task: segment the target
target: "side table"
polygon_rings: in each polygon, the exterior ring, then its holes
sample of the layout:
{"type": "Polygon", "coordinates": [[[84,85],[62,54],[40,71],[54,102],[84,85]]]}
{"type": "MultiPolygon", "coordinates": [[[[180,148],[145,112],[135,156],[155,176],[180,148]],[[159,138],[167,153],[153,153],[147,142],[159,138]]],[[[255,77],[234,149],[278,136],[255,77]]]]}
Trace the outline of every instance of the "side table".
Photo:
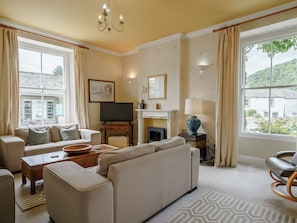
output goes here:
{"type": "Polygon", "coordinates": [[[200,161],[205,161],[206,159],[206,134],[202,133],[197,133],[197,135],[192,135],[188,133],[181,133],[177,135],[184,138],[185,138],[186,142],[192,145],[192,147],[194,147],[200,149],[200,161]]]}

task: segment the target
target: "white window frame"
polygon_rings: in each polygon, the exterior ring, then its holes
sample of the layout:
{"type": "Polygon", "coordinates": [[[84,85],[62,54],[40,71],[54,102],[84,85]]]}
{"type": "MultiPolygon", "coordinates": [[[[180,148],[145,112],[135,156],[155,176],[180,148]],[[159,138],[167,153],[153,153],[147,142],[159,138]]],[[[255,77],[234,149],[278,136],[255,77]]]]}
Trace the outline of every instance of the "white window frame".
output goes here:
{"type": "MultiPolygon", "coordinates": [[[[73,67],[73,49],[64,47],[43,42],[18,36],[18,47],[20,48],[24,48],[30,50],[35,50],[55,55],[62,56],[65,58],[64,63],[65,74],[64,75],[64,85],[65,83],[64,90],[64,101],[64,117],[65,123],[69,123],[70,121],[74,119],[70,117],[70,115],[69,111],[74,109],[69,107],[72,106],[70,102],[70,84],[74,78],[73,71],[74,70],[70,68],[73,67]]],[[[19,121],[19,125],[21,124],[19,121]]]]}
{"type": "Polygon", "coordinates": [[[245,70],[244,55],[244,51],[245,47],[252,44],[256,44],[260,42],[271,41],[288,37],[293,35],[297,35],[296,19],[292,19],[284,22],[277,23],[264,27],[259,28],[241,33],[240,42],[240,57],[239,62],[238,95],[238,112],[239,122],[238,120],[239,137],[255,138],[264,139],[274,140],[288,142],[295,142],[297,143],[296,136],[282,135],[278,134],[258,133],[244,132],[243,127],[244,117],[243,119],[244,111],[244,96],[242,93],[242,84],[244,83],[243,78],[245,70]]]}

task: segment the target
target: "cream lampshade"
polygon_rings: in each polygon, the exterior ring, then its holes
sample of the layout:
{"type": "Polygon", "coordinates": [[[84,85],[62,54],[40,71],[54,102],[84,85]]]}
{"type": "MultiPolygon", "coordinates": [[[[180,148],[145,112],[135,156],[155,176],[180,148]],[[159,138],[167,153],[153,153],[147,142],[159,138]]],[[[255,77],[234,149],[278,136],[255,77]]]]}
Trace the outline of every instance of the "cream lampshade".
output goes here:
{"type": "Polygon", "coordinates": [[[197,135],[197,131],[199,128],[201,124],[201,121],[197,118],[196,114],[202,113],[201,112],[201,101],[197,99],[193,98],[194,99],[187,98],[185,101],[185,114],[187,115],[191,115],[190,119],[187,120],[187,126],[190,134],[193,135],[197,135]]]}

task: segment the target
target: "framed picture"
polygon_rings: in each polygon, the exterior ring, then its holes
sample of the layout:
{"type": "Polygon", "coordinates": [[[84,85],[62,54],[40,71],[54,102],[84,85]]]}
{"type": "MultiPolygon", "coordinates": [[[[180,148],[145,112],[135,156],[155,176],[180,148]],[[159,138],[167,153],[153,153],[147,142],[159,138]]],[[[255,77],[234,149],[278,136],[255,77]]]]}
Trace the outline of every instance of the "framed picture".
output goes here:
{"type": "Polygon", "coordinates": [[[89,90],[89,102],[114,102],[115,100],[115,83],[114,81],[110,81],[96,80],[90,79],[88,80],[89,90]]]}
{"type": "Polygon", "coordinates": [[[166,99],[167,95],[167,74],[160,74],[158,75],[153,75],[148,77],[148,99],[166,99]]]}

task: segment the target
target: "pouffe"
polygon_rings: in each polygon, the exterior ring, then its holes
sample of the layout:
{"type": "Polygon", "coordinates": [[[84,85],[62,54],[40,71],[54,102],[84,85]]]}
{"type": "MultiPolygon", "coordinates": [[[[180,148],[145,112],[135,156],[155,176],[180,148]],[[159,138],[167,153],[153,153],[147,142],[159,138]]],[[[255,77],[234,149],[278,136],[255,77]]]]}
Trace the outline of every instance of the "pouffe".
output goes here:
{"type": "Polygon", "coordinates": [[[108,144],[116,147],[121,148],[128,147],[129,145],[129,138],[126,136],[109,136],[108,139],[108,144]]]}

